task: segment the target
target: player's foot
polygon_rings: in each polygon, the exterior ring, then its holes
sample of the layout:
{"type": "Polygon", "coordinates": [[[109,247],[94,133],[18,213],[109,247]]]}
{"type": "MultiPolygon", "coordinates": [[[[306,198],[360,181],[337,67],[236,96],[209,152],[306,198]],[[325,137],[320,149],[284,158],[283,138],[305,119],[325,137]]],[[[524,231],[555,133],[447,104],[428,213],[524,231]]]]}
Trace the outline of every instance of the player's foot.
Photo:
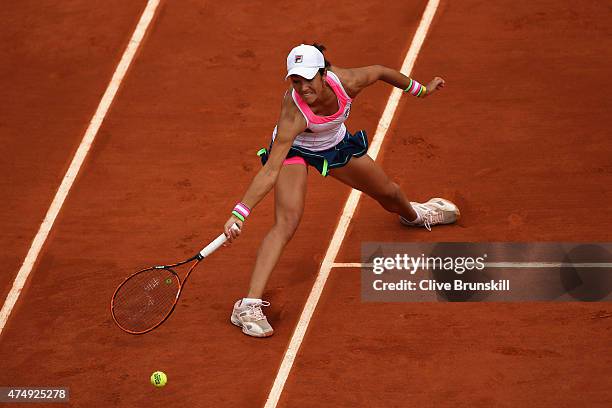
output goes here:
{"type": "Polygon", "coordinates": [[[268,337],[273,334],[273,330],[262,310],[262,306],[266,307],[270,305],[270,303],[266,301],[261,301],[254,303],[247,304],[242,307],[242,300],[239,300],[235,303],[231,317],[231,322],[235,325],[242,328],[243,333],[255,337],[268,337]]]}
{"type": "Polygon", "coordinates": [[[424,227],[431,231],[431,227],[438,224],[450,224],[456,222],[460,217],[460,212],[457,206],[453,203],[447,200],[440,198],[433,198],[425,203],[410,202],[418,216],[417,220],[411,222],[400,215],[400,221],[402,224],[407,226],[424,227]]]}

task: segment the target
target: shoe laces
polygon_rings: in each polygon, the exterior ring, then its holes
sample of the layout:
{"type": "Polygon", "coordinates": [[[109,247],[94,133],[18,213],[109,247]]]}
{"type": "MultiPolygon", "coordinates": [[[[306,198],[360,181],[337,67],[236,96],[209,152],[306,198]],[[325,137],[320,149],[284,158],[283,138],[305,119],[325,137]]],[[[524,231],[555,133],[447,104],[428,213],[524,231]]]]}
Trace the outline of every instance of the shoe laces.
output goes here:
{"type": "Polygon", "coordinates": [[[430,231],[432,226],[443,222],[444,218],[442,211],[439,211],[428,208],[421,216],[423,220],[423,223],[427,230],[430,231]]]}
{"type": "Polygon", "coordinates": [[[270,303],[266,301],[262,301],[261,303],[257,303],[251,304],[247,306],[247,312],[250,317],[254,320],[257,321],[266,319],[266,318],[261,308],[262,306],[266,307],[270,306],[270,303]]]}

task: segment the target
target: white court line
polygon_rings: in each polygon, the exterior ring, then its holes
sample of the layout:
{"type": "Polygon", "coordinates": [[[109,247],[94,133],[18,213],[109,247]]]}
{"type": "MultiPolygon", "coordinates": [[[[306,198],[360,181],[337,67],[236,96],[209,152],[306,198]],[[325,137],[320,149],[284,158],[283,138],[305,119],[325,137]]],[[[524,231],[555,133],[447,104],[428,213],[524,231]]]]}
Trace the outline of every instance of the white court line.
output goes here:
{"type": "MultiPolygon", "coordinates": [[[[322,292],[353,215],[361,196],[360,191],[352,190],[346,202],[341,216],[317,276],[284,356],[265,405],[266,408],[275,408],[279,400],[290,371],[294,362],[306,331],[322,292]]],[[[425,10],[401,69],[402,73],[409,76],[411,72],[430,25],[437,9],[440,0],[430,0],[425,10]]],[[[402,92],[399,88],[395,88],[392,92],[377,127],[373,140],[367,153],[375,160],[398,105],[402,92]]]]}
{"type": "MultiPolygon", "coordinates": [[[[484,264],[486,268],[506,268],[510,269],[515,268],[568,268],[572,267],[583,268],[612,268],[612,263],[569,263],[547,262],[490,262],[484,264]]],[[[331,268],[372,268],[374,264],[370,263],[333,263],[331,268]]]]}
{"type": "Polygon", "coordinates": [[[589,268],[608,268],[612,267],[612,263],[570,263],[548,262],[492,262],[488,263],[484,263],[485,267],[492,268],[568,268],[572,267],[589,268]]]}
{"type": "Polygon", "coordinates": [[[122,81],[129,67],[159,4],[160,0],[149,0],[108,86],[88,127],[68,169],[30,247],[22,265],[7,296],[0,313],[0,334],[1,334],[19,296],[55,221],[86,157],[122,81]]]}

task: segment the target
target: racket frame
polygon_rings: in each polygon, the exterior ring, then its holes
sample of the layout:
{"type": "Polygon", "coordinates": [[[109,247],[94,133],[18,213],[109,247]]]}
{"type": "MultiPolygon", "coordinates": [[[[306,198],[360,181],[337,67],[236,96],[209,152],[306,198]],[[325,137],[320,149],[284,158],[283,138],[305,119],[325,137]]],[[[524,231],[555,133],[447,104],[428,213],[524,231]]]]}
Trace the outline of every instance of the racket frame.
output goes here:
{"type": "MultiPolygon", "coordinates": [[[[203,259],[211,254],[215,251],[227,241],[225,234],[220,234],[217,238],[210,243],[195,255],[188,259],[174,264],[154,266],[143,269],[128,276],[115,290],[111,299],[110,306],[112,318],[116,325],[124,331],[131,334],[138,335],[147,333],[158,327],[167,320],[174,310],[182,292],[183,287],[192,272],[195,268],[203,259]],[[114,308],[114,301],[118,292],[128,280],[137,275],[154,269],[164,269],[169,271],[176,276],[179,284],[177,294],[172,306],[164,317],[155,325],[145,330],[139,331],[135,331],[127,329],[121,326],[115,317],[114,308]],[[172,268],[178,267],[193,261],[197,261],[190,267],[182,282],[179,275],[172,268]]],[[[233,224],[230,228],[239,232],[240,229],[237,224],[233,224]]]]}
{"type": "Polygon", "coordinates": [[[191,273],[204,257],[202,257],[199,252],[198,254],[184,261],[169,265],[159,265],[146,268],[132,274],[123,280],[123,281],[115,290],[112,297],[110,306],[112,318],[117,326],[127,333],[137,335],[148,333],[156,328],[166,321],[173,312],[177,304],[183,289],[185,283],[191,273]],[[146,330],[136,331],[125,328],[118,321],[114,312],[114,302],[117,294],[124,285],[127,282],[132,278],[142,273],[159,269],[163,269],[173,274],[176,278],[178,282],[178,289],[172,306],[160,321],[146,330]],[[197,260],[190,268],[185,276],[182,280],[177,272],[172,269],[186,264],[197,260]]]}

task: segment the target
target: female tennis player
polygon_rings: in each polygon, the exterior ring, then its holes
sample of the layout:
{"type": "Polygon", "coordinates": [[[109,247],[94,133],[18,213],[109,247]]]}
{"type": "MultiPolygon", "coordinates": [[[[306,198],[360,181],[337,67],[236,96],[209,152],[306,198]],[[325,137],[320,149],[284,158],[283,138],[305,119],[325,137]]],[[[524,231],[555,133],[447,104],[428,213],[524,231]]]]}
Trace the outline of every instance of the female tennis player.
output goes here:
{"type": "Polygon", "coordinates": [[[434,198],[424,203],[410,202],[397,184],[390,180],[380,166],[367,155],[368,141],[366,133],[362,131],[350,134],[343,123],[348,119],[352,101],[362,90],[380,80],[398,88],[415,97],[424,98],[443,88],[446,82],[437,76],[425,86],[393,69],[378,65],[347,69],[331,65],[323,55],[325,48],[319,44],[307,45],[302,44],[292,49],[287,58],[287,78],[291,82],[282,102],[280,117],[273,132],[270,147],[259,152],[264,165],[252,181],[241,201],[237,203],[223,229],[230,243],[240,235],[240,231],[232,230],[231,226],[235,223],[241,228],[252,210],[267,194],[271,189],[275,187],[275,222],[261,244],[254,267],[247,297],[235,302],[230,322],[240,327],[245,334],[257,337],[268,337],[274,332],[261,309],[270,303],[262,300],[265,285],[283,250],[296,231],[303,213],[306,190],[308,166],[314,167],[324,176],[328,175],[353,188],[361,191],[379,202],[385,210],[399,215],[399,220],[403,225],[430,229],[432,225],[453,223],[459,218],[459,210],[452,202],[439,198],[434,198]]]}

